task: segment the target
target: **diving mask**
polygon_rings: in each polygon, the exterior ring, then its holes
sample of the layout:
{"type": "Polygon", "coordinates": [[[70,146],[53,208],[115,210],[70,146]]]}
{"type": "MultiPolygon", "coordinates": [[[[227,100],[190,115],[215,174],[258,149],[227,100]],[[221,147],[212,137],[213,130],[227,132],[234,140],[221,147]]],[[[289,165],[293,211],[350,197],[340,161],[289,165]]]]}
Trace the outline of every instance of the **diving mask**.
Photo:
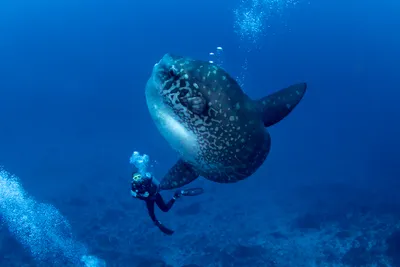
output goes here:
{"type": "MultiPolygon", "coordinates": [[[[134,173],[132,177],[134,183],[135,182],[141,182],[139,181],[143,180],[143,178],[142,174],[138,173],[134,173]]],[[[148,172],[145,173],[145,178],[150,179],[148,178],[152,178],[151,174],[148,172]]]]}

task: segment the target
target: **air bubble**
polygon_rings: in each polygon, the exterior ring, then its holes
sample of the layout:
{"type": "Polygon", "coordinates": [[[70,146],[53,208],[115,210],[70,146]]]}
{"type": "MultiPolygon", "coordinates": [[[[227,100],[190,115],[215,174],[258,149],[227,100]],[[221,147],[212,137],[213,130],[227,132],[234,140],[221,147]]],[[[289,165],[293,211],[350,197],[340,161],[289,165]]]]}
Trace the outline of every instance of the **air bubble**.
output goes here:
{"type": "Polygon", "coordinates": [[[147,171],[148,166],[149,162],[149,156],[146,154],[141,155],[138,151],[134,151],[131,157],[130,158],[130,163],[134,165],[138,170],[138,172],[144,176],[147,171]]]}
{"type": "MultiPolygon", "coordinates": [[[[234,10],[235,21],[234,22],[234,29],[241,41],[240,48],[244,50],[246,54],[250,52],[254,49],[259,49],[261,45],[259,40],[266,35],[272,30],[271,27],[270,22],[272,18],[281,17],[285,10],[296,5],[300,0],[242,0],[238,8],[234,10]]],[[[243,87],[245,78],[248,68],[247,54],[246,56],[240,74],[237,78],[239,84],[243,87]]]]}
{"type": "Polygon", "coordinates": [[[69,223],[63,215],[53,206],[49,204],[39,202],[29,195],[22,186],[18,178],[1,169],[0,170],[0,217],[7,226],[10,232],[25,248],[29,250],[33,258],[39,262],[50,261],[52,266],[65,266],[65,261],[75,266],[95,267],[106,266],[104,261],[94,256],[88,255],[88,250],[85,245],[74,239],[71,227],[69,223]]]}
{"type": "Polygon", "coordinates": [[[214,52],[210,52],[209,54],[210,58],[209,63],[219,65],[217,66],[222,67],[223,65],[224,60],[223,59],[223,48],[221,46],[217,46],[219,47],[216,47],[216,51],[214,52]]]}
{"type": "Polygon", "coordinates": [[[235,21],[234,26],[235,31],[243,42],[248,42],[250,46],[247,48],[251,50],[251,46],[257,46],[260,38],[266,34],[267,34],[266,29],[271,27],[269,23],[271,18],[275,18],[276,16],[281,17],[284,12],[291,7],[294,7],[301,0],[242,0],[238,8],[234,10],[235,21]]]}

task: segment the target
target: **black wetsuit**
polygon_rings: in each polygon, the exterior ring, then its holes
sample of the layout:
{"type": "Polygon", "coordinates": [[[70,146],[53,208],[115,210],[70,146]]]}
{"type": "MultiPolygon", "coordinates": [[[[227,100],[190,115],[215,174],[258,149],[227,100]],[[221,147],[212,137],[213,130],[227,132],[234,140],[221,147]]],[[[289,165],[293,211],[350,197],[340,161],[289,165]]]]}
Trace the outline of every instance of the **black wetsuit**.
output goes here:
{"type": "Polygon", "coordinates": [[[155,196],[150,199],[145,200],[149,215],[156,226],[158,226],[162,232],[169,235],[173,234],[173,231],[169,229],[162,225],[160,221],[158,220],[157,219],[155,215],[154,204],[157,204],[161,211],[166,212],[168,212],[171,208],[175,202],[176,198],[172,198],[168,203],[165,203],[162,197],[158,192],[155,196]]]}
{"type": "MultiPolygon", "coordinates": [[[[147,197],[143,196],[143,192],[138,192],[139,194],[135,197],[145,201],[148,211],[150,217],[157,227],[163,232],[168,235],[171,235],[175,232],[165,227],[156,217],[154,207],[156,203],[162,212],[168,212],[172,207],[175,202],[177,197],[179,196],[178,191],[171,200],[166,203],[159,192],[159,188],[157,184],[153,182],[153,179],[149,179],[149,182],[144,186],[149,194],[147,197]]],[[[132,190],[135,191],[135,188],[132,187],[132,190]]]]}
{"type": "Polygon", "coordinates": [[[150,216],[153,221],[154,222],[158,221],[157,220],[155,216],[154,208],[154,204],[157,204],[161,211],[166,212],[168,212],[171,208],[175,202],[175,200],[177,199],[173,198],[167,203],[165,203],[162,197],[158,192],[154,197],[150,199],[146,199],[146,205],[150,216]]]}

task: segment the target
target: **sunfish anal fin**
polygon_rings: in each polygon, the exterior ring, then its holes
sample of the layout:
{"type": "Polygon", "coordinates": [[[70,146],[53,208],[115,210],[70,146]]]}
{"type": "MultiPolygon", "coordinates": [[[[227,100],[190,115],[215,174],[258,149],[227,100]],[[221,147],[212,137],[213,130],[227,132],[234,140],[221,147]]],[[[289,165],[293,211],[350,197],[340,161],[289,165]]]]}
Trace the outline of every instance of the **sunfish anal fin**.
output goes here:
{"type": "Polygon", "coordinates": [[[183,186],[188,184],[196,179],[199,175],[192,165],[186,162],[181,159],[179,159],[173,167],[169,169],[168,173],[165,175],[161,181],[160,185],[160,189],[163,190],[167,190],[179,188],[183,186]]]}
{"type": "Polygon", "coordinates": [[[301,100],[306,92],[307,84],[305,83],[299,83],[278,91],[259,100],[258,99],[258,103],[262,113],[262,117],[265,128],[273,125],[280,121],[288,115],[297,105],[301,100]]]}

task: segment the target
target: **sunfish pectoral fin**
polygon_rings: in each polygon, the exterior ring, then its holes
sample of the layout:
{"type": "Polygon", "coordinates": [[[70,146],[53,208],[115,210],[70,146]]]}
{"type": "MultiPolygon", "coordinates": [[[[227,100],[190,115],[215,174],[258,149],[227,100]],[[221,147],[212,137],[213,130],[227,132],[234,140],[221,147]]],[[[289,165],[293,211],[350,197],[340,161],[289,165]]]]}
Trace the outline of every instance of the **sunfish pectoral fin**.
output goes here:
{"type": "Polygon", "coordinates": [[[196,97],[184,97],[180,98],[180,100],[181,104],[185,106],[194,113],[198,115],[202,114],[204,111],[206,107],[206,103],[205,99],[199,96],[194,96],[196,97]]]}
{"type": "Polygon", "coordinates": [[[188,184],[198,178],[199,174],[194,168],[192,165],[186,162],[181,159],[179,159],[176,163],[168,172],[163,178],[161,181],[160,185],[160,189],[165,190],[176,189],[188,184]]]}
{"type": "Polygon", "coordinates": [[[288,87],[280,90],[259,100],[258,99],[259,106],[262,111],[262,116],[265,128],[273,125],[280,121],[288,115],[297,105],[301,100],[306,92],[307,84],[305,83],[298,83],[300,84],[295,84],[288,87]]]}

